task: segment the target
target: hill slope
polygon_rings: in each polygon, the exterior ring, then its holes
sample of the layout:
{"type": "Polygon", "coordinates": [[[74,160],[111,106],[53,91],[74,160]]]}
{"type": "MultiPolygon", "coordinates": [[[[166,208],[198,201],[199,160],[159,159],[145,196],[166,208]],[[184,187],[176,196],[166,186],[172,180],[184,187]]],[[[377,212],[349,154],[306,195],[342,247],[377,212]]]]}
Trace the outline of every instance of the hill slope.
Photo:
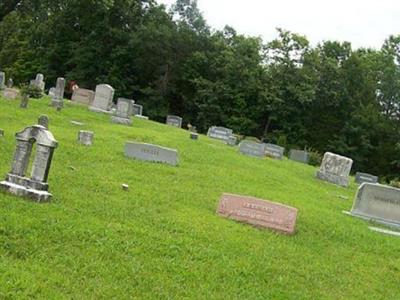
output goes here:
{"type": "Polygon", "coordinates": [[[36,122],[41,113],[50,116],[50,130],[59,142],[54,158],[49,178],[50,190],[54,196],[51,204],[38,204],[0,193],[0,297],[77,298],[169,298],[224,299],[394,299],[400,296],[400,239],[369,232],[366,222],[343,215],[342,211],[351,208],[357,185],[345,189],[314,179],[315,168],[287,160],[258,159],[240,155],[236,149],[201,135],[198,142],[190,140],[187,131],[135,118],[133,128],[110,123],[110,116],[88,112],[86,107],[68,103],[61,113],[48,106],[48,98],[38,101],[32,99],[27,110],[19,109],[19,101],[0,100],[0,128],[5,129],[6,135],[0,139],[0,177],[4,177],[9,170],[15,146],[14,133],[36,122]],[[224,192],[255,196],[293,206],[299,209],[296,235],[291,237],[256,228],[219,217],[215,213],[219,197],[224,192]],[[143,141],[178,149],[180,157],[179,167],[129,160],[124,157],[123,148],[127,140],[143,141]],[[79,129],[93,130],[95,134],[94,147],[85,147],[77,144],[76,140],[79,129]],[[85,123],[82,127],[71,124],[71,119],[85,123]],[[130,185],[129,191],[121,190],[122,182],[130,185]]]}

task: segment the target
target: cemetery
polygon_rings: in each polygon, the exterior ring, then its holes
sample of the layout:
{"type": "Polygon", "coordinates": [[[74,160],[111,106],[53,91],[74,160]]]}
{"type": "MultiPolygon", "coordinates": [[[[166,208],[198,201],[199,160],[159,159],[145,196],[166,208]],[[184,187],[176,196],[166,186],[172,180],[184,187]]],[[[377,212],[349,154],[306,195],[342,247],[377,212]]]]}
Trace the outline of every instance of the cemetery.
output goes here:
{"type": "Polygon", "coordinates": [[[0,299],[372,299],[400,299],[400,34],[391,33],[384,38],[386,19],[399,29],[400,4],[377,3],[371,12],[368,2],[331,5],[329,9],[312,1],[301,1],[297,4],[235,1],[230,2],[197,0],[41,1],[0,1],[0,299]],[[240,31],[228,24],[219,28],[210,25],[202,11],[218,4],[222,6],[212,14],[219,21],[230,19],[246,25],[240,31]],[[310,40],[301,33],[278,27],[273,32],[261,31],[255,34],[252,25],[267,31],[272,21],[288,25],[294,20],[293,30],[309,27],[315,34],[310,40]],[[355,23],[368,20],[365,31],[357,32],[355,23]],[[362,44],[363,38],[379,39],[380,45],[362,44]],[[336,31],[354,36],[353,45],[336,31]],[[363,21],[358,12],[366,13],[363,21]]]}
{"type": "MultiPolygon", "coordinates": [[[[281,283],[287,285],[295,279],[308,288],[301,291],[304,296],[322,296],[326,293],[314,289],[314,282],[307,274],[318,273],[327,275],[323,281],[326,285],[336,285],[336,280],[331,276],[343,268],[349,268],[347,256],[361,247],[368,249],[368,259],[351,255],[351,272],[379,273],[380,277],[369,282],[367,286],[378,286],[383,278],[391,287],[394,273],[385,271],[392,264],[381,257],[390,255],[400,244],[400,240],[368,229],[367,220],[381,220],[387,224],[399,222],[396,202],[399,198],[398,190],[393,188],[383,191],[363,184],[360,199],[353,204],[359,184],[350,179],[348,189],[314,178],[318,168],[284,158],[277,160],[261,155],[266,145],[247,141],[234,148],[215,139],[203,136],[195,143],[188,138],[189,131],[141,119],[135,119],[134,126],[127,127],[109,122],[109,114],[94,114],[84,106],[66,100],[61,115],[44,101],[31,101],[27,110],[20,110],[18,102],[10,102],[0,97],[0,126],[7,134],[0,139],[1,161],[0,170],[4,177],[0,184],[2,209],[5,213],[0,225],[15,232],[25,230],[25,234],[3,239],[7,243],[17,243],[21,245],[2,252],[16,255],[22,251],[30,261],[8,271],[11,278],[16,278],[28,268],[39,278],[44,275],[33,270],[38,268],[47,274],[54,274],[56,268],[72,269],[68,259],[76,258],[79,266],[86,265],[90,256],[97,278],[111,274],[109,270],[114,270],[133,280],[139,275],[144,282],[152,282],[153,278],[168,276],[175,280],[181,277],[176,271],[183,272],[188,259],[195,256],[206,264],[196,264],[197,271],[190,282],[203,281],[198,277],[211,271],[221,277],[239,267],[244,271],[259,274],[253,282],[272,276],[283,266],[286,271],[281,283]],[[45,147],[35,159],[33,150],[30,159],[34,161],[31,173],[26,172],[29,151],[22,150],[32,148],[31,137],[35,137],[37,147],[45,147]],[[34,253],[38,246],[47,257],[56,257],[43,265],[34,253]],[[139,259],[143,270],[152,270],[151,276],[142,271],[131,273],[139,259]],[[169,256],[178,262],[173,272],[168,270],[169,256]],[[36,122],[42,124],[20,131],[23,127],[36,122]],[[358,218],[350,218],[341,211],[346,210],[358,218]],[[26,225],[34,223],[38,225],[26,232],[26,225]],[[376,210],[377,201],[388,206],[376,210]],[[78,128],[71,116],[83,122],[78,128]],[[293,273],[304,274],[304,279],[293,277],[293,273]],[[29,201],[50,203],[33,206],[29,201]],[[194,254],[187,253],[186,247],[196,249],[194,254]],[[55,248],[49,245],[48,240],[61,246],[55,248]],[[257,155],[259,160],[240,153],[239,149],[250,156],[257,155]],[[222,252],[226,258],[223,263],[219,260],[222,252]],[[79,143],[92,146],[79,148],[79,143]],[[344,202],[339,196],[352,199],[344,202]],[[91,142],[96,131],[96,143],[91,142]],[[348,242],[343,244],[343,237],[348,237],[348,242]],[[310,244],[318,236],[317,244],[310,244]],[[272,263],[267,257],[275,257],[272,263]]],[[[107,285],[100,287],[90,279],[84,287],[72,282],[79,276],[88,276],[88,271],[82,269],[75,275],[66,275],[72,280],[64,286],[75,295],[112,295],[107,285]]],[[[123,296],[122,291],[139,292],[142,296],[151,295],[141,286],[129,286],[125,280],[114,283],[113,295],[123,296]]],[[[38,295],[63,294],[49,281],[38,295]]],[[[366,278],[350,275],[341,279],[363,286],[366,278]]],[[[364,295],[361,289],[341,288],[344,292],[355,297],[364,295]]],[[[168,283],[163,283],[164,288],[174,295],[184,295],[168,283]]],[[[196,291],[212,288],[216,283],[207,279],[196,291]]],[[[271,285],[257,288],[264,293],[280,284],[273,279],[271,285]]],[[[30,278],[30,285],[35,283],[37,279],[30,278]]],[[[21,286],[29,291],[28,283],[21,286]]],[[[12,290],[12,285],[5,284],[8,290],[12,290]]],[[[158,293],[150,288],[152,296],[158,293]]],[[[336,160],[330,165],[337,166],[336,160]]]]}

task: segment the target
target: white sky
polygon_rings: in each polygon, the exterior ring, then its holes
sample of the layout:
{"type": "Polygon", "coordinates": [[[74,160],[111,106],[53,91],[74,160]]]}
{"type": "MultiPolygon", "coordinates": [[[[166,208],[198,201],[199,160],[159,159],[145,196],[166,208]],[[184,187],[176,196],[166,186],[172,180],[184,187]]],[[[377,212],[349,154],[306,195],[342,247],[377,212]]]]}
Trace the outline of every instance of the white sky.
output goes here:
{"type": "MultiPolygon", "coordinates": [[[[384,40],[391,34],[400,34],[400,0],[321,0],[276,0],[272,1],[266,0],[198,0],[198,5],[209,25],[216,29],[221,29],[226,25],[234,26],[238,33],[255,36],[260,36],[267,42],[277,37],[275,27],[280,27],[306,36],[313,45],[325,40],[351,41],[353,48],[364,47],[380,48],[384,40]]],[[[175,0],[156,0],[160,3],[170,5],[175,0]]]]}

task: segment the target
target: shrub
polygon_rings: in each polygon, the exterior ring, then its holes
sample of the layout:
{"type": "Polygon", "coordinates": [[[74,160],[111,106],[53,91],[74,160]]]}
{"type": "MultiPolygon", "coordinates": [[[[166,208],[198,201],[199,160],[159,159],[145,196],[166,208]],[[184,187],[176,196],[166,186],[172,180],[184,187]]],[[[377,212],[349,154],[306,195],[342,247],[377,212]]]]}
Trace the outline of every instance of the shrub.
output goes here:
{"type": "Polygon", "coordinates": [[[313,149],[307,149],[307,151],[309,154],[309,164],[313,166],[320,166],[320,165],[322,161],[323,156],[317,151],[313,149]]]}

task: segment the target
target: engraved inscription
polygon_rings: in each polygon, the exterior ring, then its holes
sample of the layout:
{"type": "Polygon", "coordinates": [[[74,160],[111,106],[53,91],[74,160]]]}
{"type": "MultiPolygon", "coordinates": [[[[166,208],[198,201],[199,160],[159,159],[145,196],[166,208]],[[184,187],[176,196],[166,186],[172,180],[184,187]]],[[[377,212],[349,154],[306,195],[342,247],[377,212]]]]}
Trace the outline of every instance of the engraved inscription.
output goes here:
{"type": "Polygon", "coordinates": [[[286,233],[290,234],[294,233],[297,214],[297,209],[272,202],[251,197],[228,194],[223,194],[217,211],[220,215],[239,221],[245,222],[256,226],[269,228],[286,233]]]}

